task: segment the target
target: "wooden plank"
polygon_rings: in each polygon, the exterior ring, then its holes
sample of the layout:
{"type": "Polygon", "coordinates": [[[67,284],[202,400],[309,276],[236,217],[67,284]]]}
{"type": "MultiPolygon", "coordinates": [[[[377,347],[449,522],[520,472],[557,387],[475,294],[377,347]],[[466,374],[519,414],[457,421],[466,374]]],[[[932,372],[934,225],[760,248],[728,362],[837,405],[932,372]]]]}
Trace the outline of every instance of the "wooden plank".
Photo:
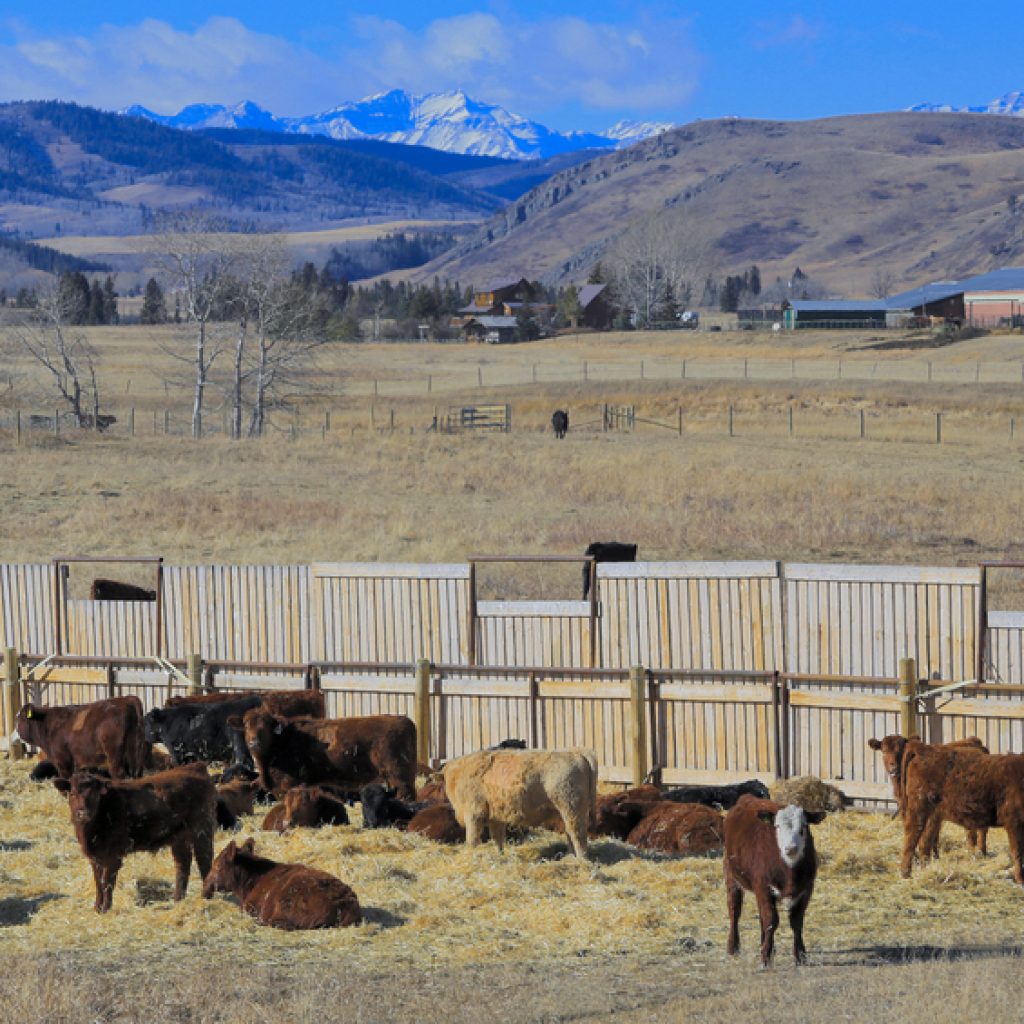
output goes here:
{"type": "Polygon", "coordinates": [[[343,563],[314,563],[309,567],[314,578],[340,578],[357,577],[371,579],[429,579],[444,580],[469,578],[469,564],[363,563],[343,563]]]}
{"type": "Polygon", "coordinates": [[[637,561],[626,563],[597,563],[597,576],[602,579],[720,579],[761,577],[774,578],[778,576],[779,565],[777,561],[707,561],[652,562],[637,561]]]}
{"type": "Polygon", "coordinates": [[[844,692],[834,694],[816,691],[798,690],[791,690],[789,696],[790,705],[797,708],[806,708],[875,711],[898,711],[900,703],[899,698],[873,694],[859,694],[844,692]]]}
{"type": "Polygon", "coordinates": [[[782,567],[783,579],[822,582],[831,581],[906,584],[941,584],[980,585],[980,569],[976,567],[967,568],[947,567],[922,567],[897,565],[784,563],[782,567]]]}
{"type": "Polygon", "coordinates": [[[477,609],[479,617],[496,616],[541,617],[573,617],[590,618],[590,601],[478,601],[477,609]]]}

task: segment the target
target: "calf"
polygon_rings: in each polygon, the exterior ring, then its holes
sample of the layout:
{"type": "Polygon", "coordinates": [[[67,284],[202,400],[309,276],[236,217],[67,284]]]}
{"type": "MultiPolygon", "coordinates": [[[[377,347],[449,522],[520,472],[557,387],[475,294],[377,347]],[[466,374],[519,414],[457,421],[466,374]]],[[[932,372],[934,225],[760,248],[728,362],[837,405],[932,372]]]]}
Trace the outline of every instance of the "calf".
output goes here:
{"type": "Polygon", "coordinates": [[[737,803],[741,796],[748,794],[760,799],[771,799],[769,789],[764,783],[756,779],[752,779],[737,784],[723,785],[685,785],[665,790],[662,795],[662,799],[682,803],[694,803],[729,811],[737,803]]]}
{"type": "MultiPolygon", "coordinates": [[[[881,753],[886,771],[890,778],[894,796],[898,805],[898,813],[904,814],[903,783],[904,764],[909,752],[915,752],[924,744],[916,734],[908,738],[892,733],[881,740],[874,738],[868,740],[869,747],[881,753]]],[[[928,826],[920,841],[920,855],[925,859],[936,858],[938,853],[938,840],[942,822],[942,817],[936,817],[928,826]]],[[[931,746],[969,756],[990,753],[978,737],[969,737],[945,744],[931,746]]],[[[987,855],[987,829],[967,829],[969,849],[976,849],[983,855],[987,855]]]]}
{"type": "Polygon", "coordinates": [[[1021,857],[1024,852],[1024,755],[964,755],[963,751],[920,744],[908,746],[902,762],[903,784],[904,845],[901,863],[901,874],[910,877],[914,851],[930,822],[950,820],[967,829],[983,829],[999,826],[1007,830],[1014,880],[1024,886],[1021,857]]]}
{"type": "Polygon", "coordinates": [[[283,803],[284,810],[281,822],[281,830],[286,830],[296,827],[318,827],[324,824],[350,824],[344,801],[340,798],[337,792],[323,786],[301,786],[289,790],[285,793],[283,803]]]}
{"type": "Polygon", "coordinates": [[[40,707],[30,703],[23,706],[17,715],[17,737],[42,750],[61,778],[68,779],[77,770],[102,767],[115,779],[140,777],[144,769],[146,752],[141,701],[133,695],[102,700],[83,705],[40,707]]]}
{"type": "MultiPolygon", "coordinates": [[[[593,557],[594,563],[609,562],[632,562],[636,561],[638,545],[618,542],[593,542],[585,549],[585,555],[593,557]]],[[[583,564],[583,599],[586,600],[590,592],[591,576],[591,564],[589,562],[583,564]]]]}
{"type": "Polygon", "coordinates": [[[646,813],[626,837],[626,842],[634,846],[670,854],[693,855],[706,855],[720,852],[723,844],[723,818],[719,812],[702,804],[690,804],[661,801],[647,806],[646,813]]]}
{"type": "Polygon", "coordinates": [[[458,822],[451,804],[446,802],[430,804],[418,812],[408,822],[406,832],[419,834],[435,842],[452,845],[465,842],[466,838],[466,831],[458,822]]]}
{"type": "Polygon", "coordinates": [[[459,823],[465,827],[469,846],[481,842],[483,829],[487,827],[498,850],[503,850],[507,828],[546,825],[561,818],[577,858],[586,859],[588,827],[596,801],[597,770],[596,755],[591,751],[534,751],[501,750],[477,752],[448,762],[444,769],[445,787],[459,823]]]}
{"type": "Polygon", "coordinates": [[[231,829],[237,826],[239,817],[254,813],[255,788],[253,783],[240,779],[232,782],[217,785],[217,817],[218,825],[222,828],[231,829]]]}
{"type": "Polygon", "coordinates": [[[729,915],[728,954],[738,954],[740,947],[738,927],[744,891],[751,891],[757,900],[761,926],[761,966],[766,969],[773,955],[775,934],[779,921],[777,901],[780,896],[789,901],[789,919],[793,934],[793,951],[796,964],[806,963],[806,950],[803,940],[804,917],[813,891],[817,868],[817,857],[809,824],[822,822],[826,813],[805,811],[795,804],[786,806],[745,794],[726,815],[724,826],[725,853],[723,865],[729,915]]]}
{"type": "Polygon", "coordinates": [[[373,829],[387,827],[393,825],[401,829],[419,811],[425,807],[426,803],[405,802],[396,798],[394,789],[387,788],[379,783],[370,783],[362,788],[359,795],[362,807],[363,827],[373,829]]]}
{"type": "Polygon", "coordinates": [[[236,742],[233,731],[228,724],[229,720],[262,705],[259,695],[243,695],[225,700],[211,701],[180,701],[167,707],[151,709],[145,716],[146,739],[151,743],[162,742],[176,765],[194,761],[236,761],[251,766],[252,762],[243,744],[240,751],[241,757],[236,756],[236,742]]]}
{"type": "Polygon", "coordinates": [[[591,836],[611,836],[624,841],[627,837],[653,807],[663,800],[661,791],[653,785],[643,785],[623,792],[598,796],[590,832],[591,836]]]}
{"type": "Polygon", "coordinates": [[[426,805],[441,803],[448,803],[443,776],[437,776],[431,778],[418,788],[416,795],[416,802],[426,805]]]}
{"type": "Polygon", "coordinates": [[[279,794],[298,785],[314,783],[333,783],[339,787],[355,791],[371,781],[395,786],[399,798],[411,800],[415,794],[416,732],[414,723],[405,716],[385,715],[322,720],[308,719],[285,720],[259,708],[247,711],[243,718],[231,719],[231,725],[244,729],[246,743],[252,755],[263,787],[279,794]]]}
{"type": "Polygon", "coordinates": [[[201,876],[209,872],[213,858],[213,837],[216,825],[216,790],[204,764],[195,764],[151,775],[143,779],[119,781],[76,771],[70,780],[56,779],[53,784],[68,796],[71,819],[82,851],[92,865],[96,891],[95,909],[102,914],[110,909],[118,872],[127,853],[140,851],[151,852],[170,846],[176,869],[175,900],[181,900],[186,892],[193,853],[201,876]]]}
{"type": "Polygon", "coordinates": [[[563,439],[568,431],[569,425],[569,417],[566,411],[559,409],[552,414],[552,428],[556,438],[563,439]]]}
{"type": "Polygon", "coordinates": [[[250,839],[240,846],[232,841],[219,854],[204,882],[203,897],[210,898],[218,891],[230,892],[237,898],[245,912],[255,917],[262,924],[289,930],[304,930],[355,925],[363,920],[357,896],[350,887],[334,876],[306,865],[279,863],[256,854],[254,840],[250,839]]]}

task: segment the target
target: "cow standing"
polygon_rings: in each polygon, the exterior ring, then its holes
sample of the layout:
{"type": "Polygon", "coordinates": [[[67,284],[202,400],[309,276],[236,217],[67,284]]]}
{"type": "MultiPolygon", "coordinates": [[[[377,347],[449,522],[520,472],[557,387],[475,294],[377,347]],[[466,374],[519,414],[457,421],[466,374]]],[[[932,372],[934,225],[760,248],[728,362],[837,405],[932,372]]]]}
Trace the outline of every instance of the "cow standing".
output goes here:
{"type": "Polygon", "coordinates": [[[552,428],[556,438],[563,440],[569,428],[569,414],[564,410],[558,409],[552,415],[552,428]]]}
{"type": "Polygon", "coordinates": [[[752,892],[757,900],[761,926],[761,968],[769,966],[774,950],[774,938],[779,922],[777,901],[780,897],[789,900],[789,919],[793,934],[793,950],[796,964],[806,962],[806,948],[803,941],[803,920],[813,892],[817,869],[817,857],[809,824],[822,822],[824,811],[805,811],[796,804],[785,805],[744,795],[726,815],[724,826],[725,852],[723,865],[729,915],[728,954],[738,954],[740,947],[738,926],[741,913],[744,891],[752,892]]]}
{"type": "Polygon", "coordinates": [[[143,774],[147,751],[141,700],[134,696],[122,696],[80,705],[44,707],[26,703],[18,713],[16,724],[18,738],[42,750],[61,778],[69,779],[76,770],[93,768],[107,771],[113,779],[135,778],[143,774]]]}
{"type": "MultiPolygon", "coordinates": [[[[595,565],[602,562],[635,562],[639,545],[614,542],[593,542],[585,549],[585,556],[592,557],[595,565]]],[[[590,592],[591,578],[591,563],[587,562],[583,567],[583,599],[586,600],[590,592]]]]}
{"type": "Polygon", "coordinates": [[[204,878],[210,870],[213,859],[213,838],[216,827],[216,789],[203,764],[195,764],[152,775],[144,779],[118,781],[77,771],[70,779],[56,779],[53,784],[68,797],[70,816],[82,851],[92,865],[96,892],[95,909],[102,914],[110,910],[118,873],[126,855],[138,851],[151,852],[170,846],[176,869],[175,900],[181,900],[186,892],[193,853],[200,873],[204,878]]]}

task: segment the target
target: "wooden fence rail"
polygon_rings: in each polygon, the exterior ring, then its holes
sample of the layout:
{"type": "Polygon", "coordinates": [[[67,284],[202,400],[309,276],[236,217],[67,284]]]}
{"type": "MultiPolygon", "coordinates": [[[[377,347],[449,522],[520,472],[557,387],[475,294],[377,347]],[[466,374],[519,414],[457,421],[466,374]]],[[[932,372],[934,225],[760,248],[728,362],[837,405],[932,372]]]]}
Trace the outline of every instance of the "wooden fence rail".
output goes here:
{"type": "MultiPolygon", "coordinates": [[[[972,685],[951,697],[933,681],[918,680],[916,665],[908,659],[900,666],[907,683],[891,678],[789,674],[772,671],[661,670],[635,666],[628,670],[445,666],[422,660],[416,663],[373,664],[329,662],[275,666],[203,661],[192,670],[205,686],[223,690],[316,687],[325,694],[328,715],[405,714],[416,722],[421,760],[436,764],[509,738],[521,738],[534,748],[589,747],[596,751],[603,781],[634,785],[649,777],[667,783],[737,781],[755,777],[767,782],[795,775],[815,774],[862,802],[889,801],[892,792],[880,758],[867,746],[868,738],[916,732],[935,743],[977,734],[994,752],[1024,751],[1024,689],[1010,686],[972,685]]],[[[191,689],[188,677],[140,662],[65,658],[41,666],[9,650],[1,719],[7,739],[22,699],[49,705],[84,702],[120,694],[136,694],[147,710],[191,689]]]]}

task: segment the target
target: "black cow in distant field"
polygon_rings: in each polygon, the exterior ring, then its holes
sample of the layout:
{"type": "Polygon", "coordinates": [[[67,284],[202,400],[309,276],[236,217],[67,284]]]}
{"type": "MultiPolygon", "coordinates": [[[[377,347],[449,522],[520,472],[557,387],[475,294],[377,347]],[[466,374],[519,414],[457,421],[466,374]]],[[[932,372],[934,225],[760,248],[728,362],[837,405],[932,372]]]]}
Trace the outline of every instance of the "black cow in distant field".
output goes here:
{"type": "Polygon", "coordinates": [[[156,591],[142,588],[128,583],[102,578],[97,578],[92,581],[90,592],[90,599],[96,601],[156,601],[156,591]]]}
{"type": "Polygon", "coordinates": [[[552,416],[552,427],[555,434],[556,438],[560,439],[564,438],[569,428],[569,416],[567,412],[563,410],[556,410],[552,416]]]}
{"type": "MultiPolygon", "coordinates": [[[[593,542],[585,549],[585,556],[593,556],[594,563],[607,562],[632,562],[636,561],[638,545],[618,542],[593,542]]],[[[583,570],[583,600],[587,599],[590,590],[591,574],[591,568],[590,563],[584,563],[583,570]]]]}

